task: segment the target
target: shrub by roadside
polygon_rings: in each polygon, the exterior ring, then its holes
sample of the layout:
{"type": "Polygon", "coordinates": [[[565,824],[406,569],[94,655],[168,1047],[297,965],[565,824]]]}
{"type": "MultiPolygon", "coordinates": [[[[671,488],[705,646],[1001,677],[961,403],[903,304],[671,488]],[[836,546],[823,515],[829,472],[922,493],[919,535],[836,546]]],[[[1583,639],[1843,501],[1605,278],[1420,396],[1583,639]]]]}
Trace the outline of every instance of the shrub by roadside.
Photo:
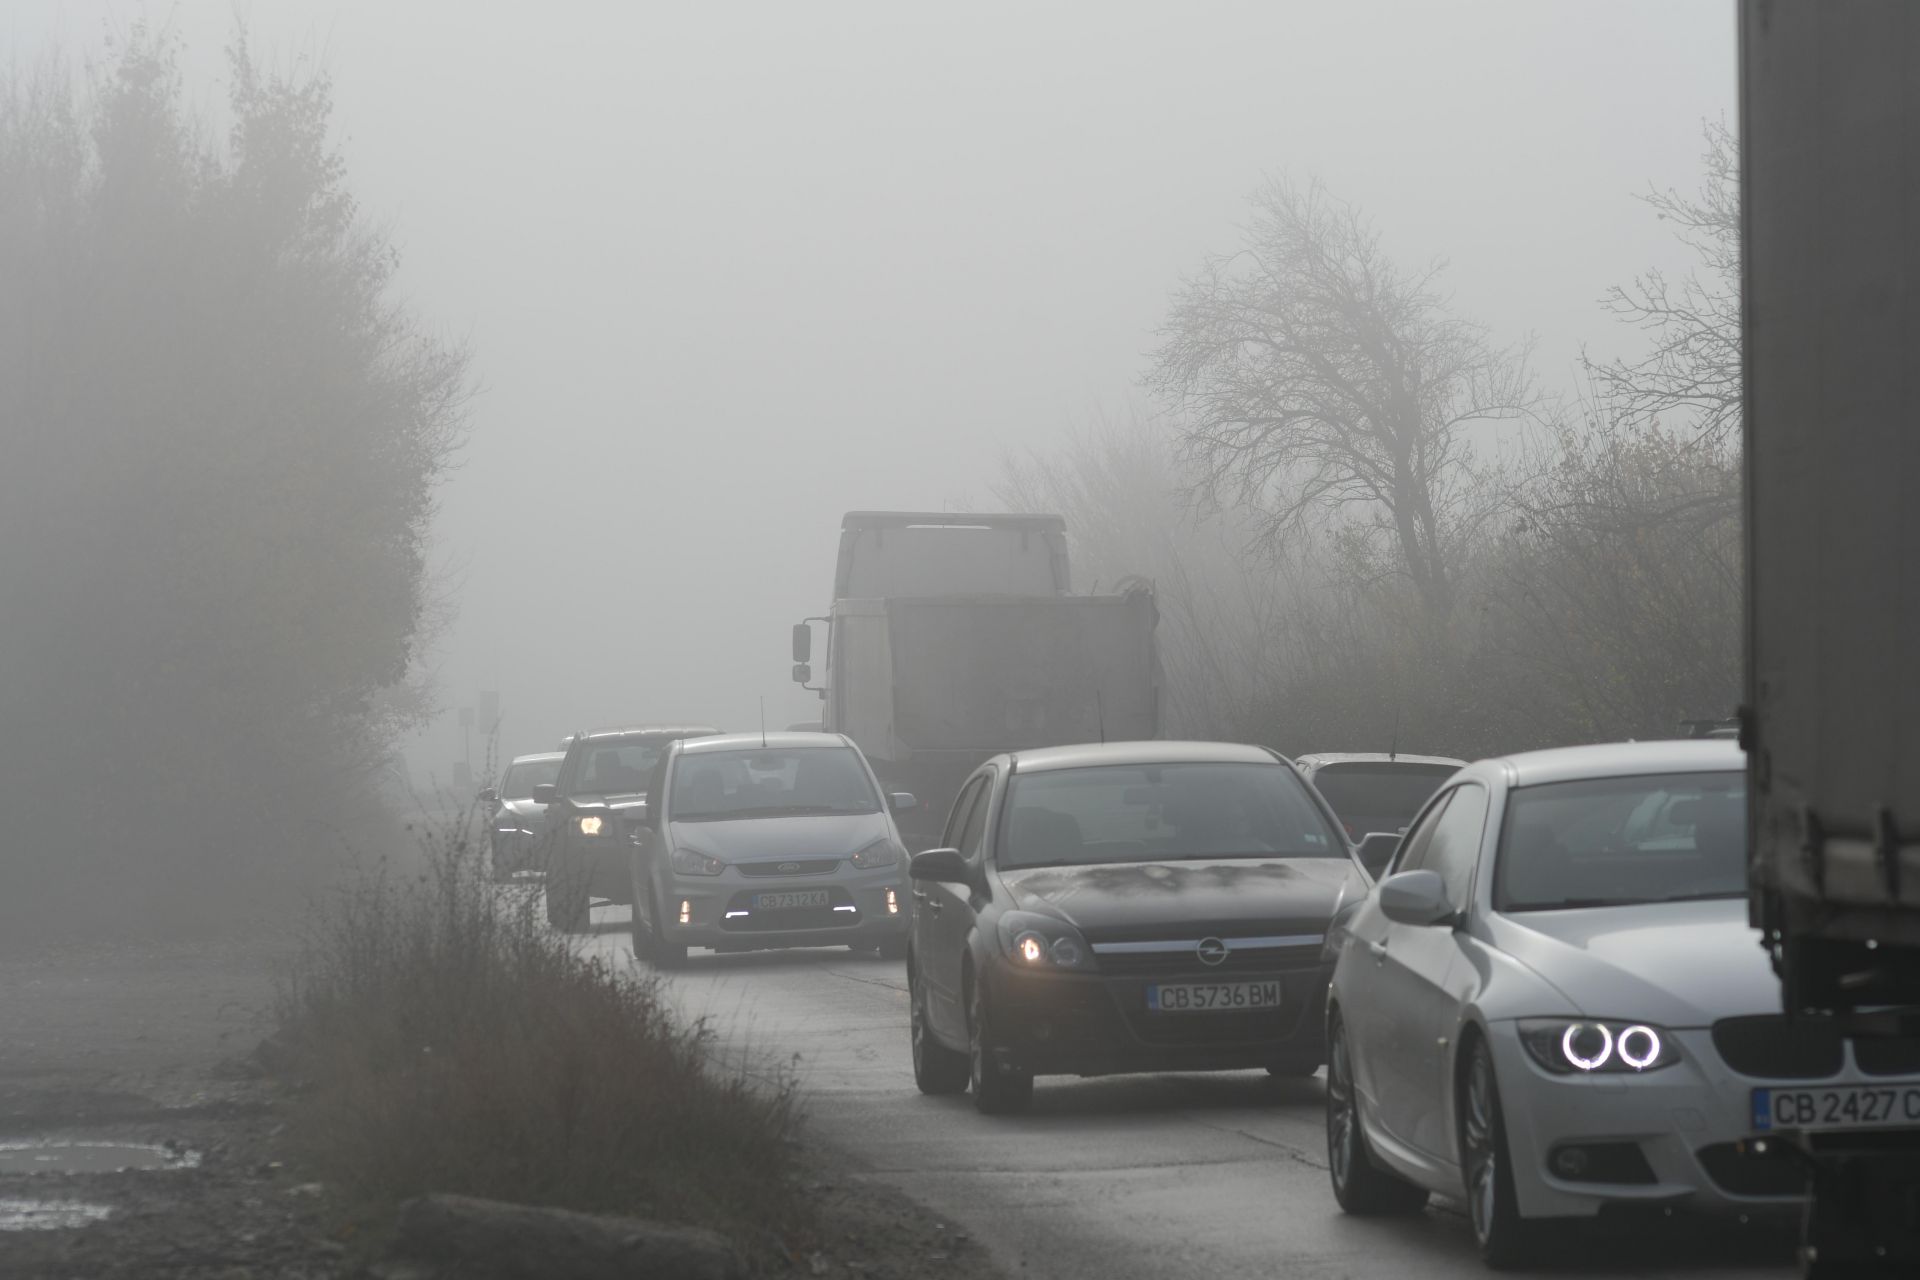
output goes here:
{"type": "Polygon", "coordinates": [[[438,1192],[703,1225],[734,1239],[750,1256],[770,1257],[810,1235],[810,1211],[792,1176],[795,1100],[789,1081],[763,1081],[714,1061],[709,1033],[674,1020],[652,980],[636,980],[578,952],[538,918],[538,896],[502,895],[469,855],[468,824],[430,833],[420,874],[372,873],[322,906],[275,1007],[277,1072],[301,1083],[287,1126],[291,1149],[315,1174],[338,1188],[371,1233],[384,1236],[396,1207],[409,1197],[438,1192]]]}

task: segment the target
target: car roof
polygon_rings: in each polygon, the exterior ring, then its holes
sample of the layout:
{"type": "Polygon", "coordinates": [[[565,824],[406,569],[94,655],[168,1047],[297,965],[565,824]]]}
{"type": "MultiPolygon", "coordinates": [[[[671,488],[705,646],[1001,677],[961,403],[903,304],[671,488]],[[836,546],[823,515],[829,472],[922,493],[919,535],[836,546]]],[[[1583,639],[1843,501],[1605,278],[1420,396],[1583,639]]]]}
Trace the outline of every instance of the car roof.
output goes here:
{"type": "Polygon", "coordinates": [[[517,765],[525,763],[537,763],[564,760],[565,752],[542,752],[521,755],[513,757],[510,761],[510,765],[517,765]]]}
{"type": "Polygon", "coordinates": [[[702,737],[684,742],[681,747],[682,754],[751,749],[789,749],[811,747],[851,747],[851,742],[842,735],[834,733],[795,731],[771,731],[764,733],[754,732],[702,737]]]}
{"type": "Polygon", "coordinates": [[[1490,771],[1514,788],[1593,778],[1624,777],[1664,773],[1742,771],[1746,765],[1745,752],[1734,742],[1723,739],[1681,739],[1597,744],[1535,751],[1482,760],[1469,768],[1475,773],[1490,771]]]}
{"type": "Polygon", "coordinates": [[[577,739],[583,738],[590,741],[612,738],[646,737],[669,738],[680,738],[716,735],[722,733],[719,729],[708,726],[680,725],[638,725],[629,727],[595,729],[573,736],[577,739]]]}
{"type": "Polygon", "coordinates": [[[1402,753],[1313,753],[1295,757],[1295,762],[1304,768],[1311,770],[1334,765],[1353,763],[1382,764],[1407,764],[1429,766],[1448,766],[1456,769],[1464,767],[1468,762],[1458,758],[1402,753]]]}
{"type": "Polygon", "coordinates": [[[1150,740],[1051,747],[1008,753],[1017,773],[1025,773],[1110,765],[1198,762],[1271,764],[1277,762],[1276,754],[1263,747],[1238,743],[1187,741],[1150,740]]]}

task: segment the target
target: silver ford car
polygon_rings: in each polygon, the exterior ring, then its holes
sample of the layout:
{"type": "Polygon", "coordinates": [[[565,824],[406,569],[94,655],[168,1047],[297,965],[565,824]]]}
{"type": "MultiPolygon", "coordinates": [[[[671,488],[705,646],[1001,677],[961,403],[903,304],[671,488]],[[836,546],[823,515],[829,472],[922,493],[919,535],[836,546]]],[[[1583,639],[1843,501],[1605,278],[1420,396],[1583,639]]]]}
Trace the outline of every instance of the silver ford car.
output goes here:
{"type": "Polygon", "coordinates": [[[1328,1019],[1327,1131],[1332,1185],[1341,1206],[1354,1214],[1412,1211],[1434,1193],[1461,1196],[1486,1261],[1501,1267],[1525,1262],[1546,1219],[1591,1216],[1610,1203],[1691,1207],[1735,1213],[1799,1205],[1805,1174],[1768,1135],[1778,1129],[1880,1129],[1920,1124],[1920,1040],[1848,1043],[1816,1021],[1787,1022],[1768,955],[1746,917],[1745,756],[1733,742],[1695,741],[1588,746],[1481,761],[1454,775],[1422,811],[1363,904],[1338,924],[1328,1019]]]}
{"type": "Polygon", "coordinates": [[[838,733],[785,732],[712,737],[676,743],[656,764],[645,816],[631,847],[634,954],[664,968],[683,964],[691,945],[731,951],[840,944],[903,959],[907,926],[904,848],[892,813],[916,803],[910,794],[884,794],[865,758],[851,741],[838,733]]]}

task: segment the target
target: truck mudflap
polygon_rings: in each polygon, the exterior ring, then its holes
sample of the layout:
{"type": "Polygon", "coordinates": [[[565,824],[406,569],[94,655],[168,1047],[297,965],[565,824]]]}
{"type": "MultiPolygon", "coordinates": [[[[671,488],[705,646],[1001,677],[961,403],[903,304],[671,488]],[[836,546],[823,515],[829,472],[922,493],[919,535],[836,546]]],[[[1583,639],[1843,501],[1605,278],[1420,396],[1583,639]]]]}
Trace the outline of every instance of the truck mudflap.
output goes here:
{"type": "Polygon", "coordinates": [[[1789,1139],[1808,1165],[1810,1192],[1802,1234],[1801,1261],[1807,1278],[1920,1276],[1920,1130],[1845,1135],[1798,1135],[1789,1139]]]}

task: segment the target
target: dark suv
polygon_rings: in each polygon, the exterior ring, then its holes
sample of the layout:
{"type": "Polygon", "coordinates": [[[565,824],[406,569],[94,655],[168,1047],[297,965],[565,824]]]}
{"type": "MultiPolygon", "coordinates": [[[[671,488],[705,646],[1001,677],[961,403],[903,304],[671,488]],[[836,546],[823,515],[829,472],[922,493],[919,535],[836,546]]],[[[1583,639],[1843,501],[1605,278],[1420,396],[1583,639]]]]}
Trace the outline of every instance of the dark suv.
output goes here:
{"type": "Polygon", "coordinates": [[[534,799],[548,805],[543,831],[542,859],[546,870],[546,916],[553,927],[575,932],[587,929],[591,902],[596,896],[618,904],[631,901],[630,852],[645,811],[647,779],[670,742],[717,734],[715,727],[682,725],[607,729],[575,734],[569,740],[556,782],[535,788],[534,799]]]}

